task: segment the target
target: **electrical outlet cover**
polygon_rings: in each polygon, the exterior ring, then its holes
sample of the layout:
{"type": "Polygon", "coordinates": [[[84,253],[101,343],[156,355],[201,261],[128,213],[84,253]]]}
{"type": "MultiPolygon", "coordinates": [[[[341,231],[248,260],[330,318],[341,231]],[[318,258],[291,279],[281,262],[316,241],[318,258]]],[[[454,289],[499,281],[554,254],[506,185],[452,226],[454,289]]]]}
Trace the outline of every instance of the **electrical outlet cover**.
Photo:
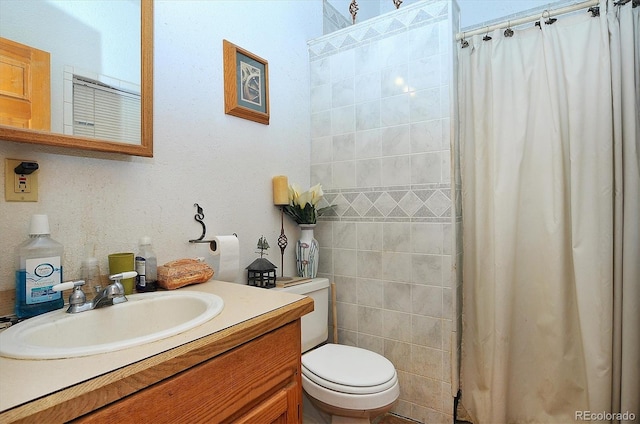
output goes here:
{"type": "Polygon", "coordinates": [[[27,175],[14,173],[14,169],[23,162],[37,162],[32,160],[25,160],[5,159],[5,201],[26,202],[38,202],[38,171],[33,172],[32,174],[27,175]],[[19,185],[16,181],[16,179],[24,175],[27,180],[26,184],[29,188],[29,192],[23,192],[17,188],[19,185]]]}

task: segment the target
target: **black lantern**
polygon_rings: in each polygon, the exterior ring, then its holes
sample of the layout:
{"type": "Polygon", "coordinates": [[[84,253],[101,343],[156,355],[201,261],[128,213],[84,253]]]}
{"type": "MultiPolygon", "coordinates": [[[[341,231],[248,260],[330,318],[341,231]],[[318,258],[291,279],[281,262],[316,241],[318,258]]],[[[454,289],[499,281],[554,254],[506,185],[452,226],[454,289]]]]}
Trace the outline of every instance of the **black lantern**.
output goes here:
{"type": "Polygon", "coordinates": [[[270,247],[263,235],[258,241],[256,253],[260,252],[260,257],[254,261],[246,268],[248,271],[248,285],[265,288],[271,288],[276,286],[276,266],[266,259],[263,256],[266,250],[270,247]]]}
{"type": "Polygon", "coordinates": [[[264,258],[259,258],[254,261],[246,268],[248,271],[248,285],[266,288],[272,288],[276,286],[276,266],[266,259],[264,258]]]}

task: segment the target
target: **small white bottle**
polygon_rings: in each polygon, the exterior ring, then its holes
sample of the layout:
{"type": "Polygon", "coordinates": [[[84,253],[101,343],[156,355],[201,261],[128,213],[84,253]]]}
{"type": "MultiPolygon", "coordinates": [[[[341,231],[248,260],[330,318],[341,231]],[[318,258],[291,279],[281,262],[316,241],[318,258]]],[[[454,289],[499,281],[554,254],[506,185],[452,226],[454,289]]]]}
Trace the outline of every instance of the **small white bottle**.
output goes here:
{"type": "Polygon", "coordinates": [[[47,215],[33,215],[31,219],[29,239],[17,247],[18,262],[16,270],[16,294],[15,313],[20,318],[27,318],[64,307],[64,302],[61,292],[51,290],[53,285],[61,284],[63,272],[62,268],[63,248],[62,244],[50,238],[50,229],[47,215]]]}
{"type": "Polygon", "coordinates": [[[81,266],[81,277],[85,282],[85,287],[93,291],[96,286],[101,286],[101,281],[100,270],[97,258],[93,257],[88,257],[83,260],[81,266]]]}
{"type": "Polygon", "coordinates": [[[141,292],[157,291],[157,259],[151,245],[151,238],[145,236],[140,239],[139,244],[139,252],[135,259],[135,267],[138,274],[136,278],[136,291],[141,292]]]}

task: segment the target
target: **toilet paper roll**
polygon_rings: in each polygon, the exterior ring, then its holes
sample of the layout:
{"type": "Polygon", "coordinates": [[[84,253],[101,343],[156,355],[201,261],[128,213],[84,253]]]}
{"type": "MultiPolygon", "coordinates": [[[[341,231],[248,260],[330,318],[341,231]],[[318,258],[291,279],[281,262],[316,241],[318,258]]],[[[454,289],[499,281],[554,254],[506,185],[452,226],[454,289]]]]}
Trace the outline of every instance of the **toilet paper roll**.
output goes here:
{"type": "Polygon", "coordinates": [[[215,273],[213,278],[216,280],[235,282],[239,269],[239,243],[238,238],[234,235],[227,235],[223,236],[215,236],[210,243],[210,249],[211,253],[217,260],[217,266],[214,264],[215,273]]]}

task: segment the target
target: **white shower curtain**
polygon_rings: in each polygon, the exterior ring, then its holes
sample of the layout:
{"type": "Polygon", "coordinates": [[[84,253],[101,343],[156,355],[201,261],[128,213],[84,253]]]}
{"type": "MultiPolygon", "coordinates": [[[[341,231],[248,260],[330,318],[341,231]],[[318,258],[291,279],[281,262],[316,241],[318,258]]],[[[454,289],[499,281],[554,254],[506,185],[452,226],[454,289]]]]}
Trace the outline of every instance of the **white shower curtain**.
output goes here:
{"type": "Polygon", "coordinates": [[[500,29],[493,32],[491,42],[476,36],[459,53],[460,152],[463,204],[463,290],[462,405],[475,423],[561,423],[602,418],[604,422],[620,417],[609,414],[628,411],[638,419],[640,322],[639,178],[638,104],[639,98],[638,11],[630,3],[619,7],[602,0],[600,17],[593,18],[586,13],[560,17],[555,24],[523,30],[508,39],[500,29]],[[635,21],[635,30],[622,22],[635,21]]]}
{"type": "Polygon", "coordinates": [[[607,15],[611,36],[613,92],[615,170],[614,263],[614,296],[613,411],[618,412],[635,411],[636,422],[640,422],[640,227],[640,207],[640,4],[633,9],[631,2],[607,15]]]}

